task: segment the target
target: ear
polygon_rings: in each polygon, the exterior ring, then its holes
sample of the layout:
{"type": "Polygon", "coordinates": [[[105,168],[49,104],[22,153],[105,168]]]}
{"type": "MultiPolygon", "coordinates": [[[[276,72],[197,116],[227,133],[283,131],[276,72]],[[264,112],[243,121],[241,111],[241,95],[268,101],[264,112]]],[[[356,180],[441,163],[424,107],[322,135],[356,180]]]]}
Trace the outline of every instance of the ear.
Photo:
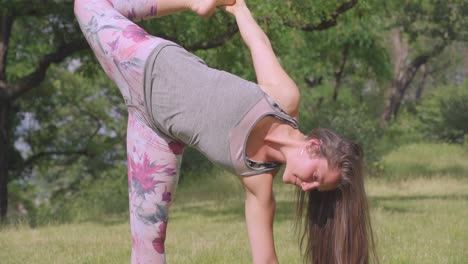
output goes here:
{"type": "Polygon", "coordinates": [[[301,185],[302,190],[306,192],[314,189],[318,187],[319,185],[319,183],[317,182],[302,182],[301,185]]]}
{"type": "Polygon", "coordinates": [[[309,139],[307,145],[308,152],[313,156],[317,155],[317,154],[321,153],[320,150],[321,141],[317,139],[313,138],[311,139],[309,139]]]}
{"type": "Polygon", "coordinates": [[[320,140],[315,138],[312,138],[308,140],[308,144],[309,144],[314,147],[320,147],[321,143],[321,141],[320,140]]]}

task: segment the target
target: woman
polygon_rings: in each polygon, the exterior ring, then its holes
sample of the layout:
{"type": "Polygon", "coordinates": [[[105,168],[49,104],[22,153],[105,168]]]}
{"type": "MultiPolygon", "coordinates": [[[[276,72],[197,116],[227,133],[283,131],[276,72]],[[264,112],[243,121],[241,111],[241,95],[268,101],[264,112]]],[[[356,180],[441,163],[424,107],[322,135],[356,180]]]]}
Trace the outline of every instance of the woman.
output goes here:
{"type": "Polygon", "coordinates": [[[254,263],[277,263],[273,237],[273,221],[275,210],[275,202],[272,190],[273,179],[282,164],[286,164],[282,182],[299,186],[298,222],[304,224],[302,240],[306,249],[305,260],[315,263],[367,263],[373,243],[361,169],[362,165],[362,153],[359,146],[341,138],[329,130],[319,129],[306,136],[299,131],[297,125],[300,95],[297,87],[278,62],[267,37],[254,20],[243,0],[75,0],[75,13],[84,34],[104,70],[120,89],[129,110],[127,141],[131,231],[132,235],[132,263],[165,263],[164,245],[169,208],[177,183],[179,166],[185,144],[196,148],[216,164],[238,175],[246,191],[246,221],[254,263]],[[189,9],[204,17],[211,15],[217,6],[221,6],[236,19],[242,37],[251,52],[258,83],[254,84],[228,73],[210,68],[201,60],[174,43],[148,34],[131,21],[162,16],[189,9]],[[304,209],[306,217],[300,220],[304,209]]]}

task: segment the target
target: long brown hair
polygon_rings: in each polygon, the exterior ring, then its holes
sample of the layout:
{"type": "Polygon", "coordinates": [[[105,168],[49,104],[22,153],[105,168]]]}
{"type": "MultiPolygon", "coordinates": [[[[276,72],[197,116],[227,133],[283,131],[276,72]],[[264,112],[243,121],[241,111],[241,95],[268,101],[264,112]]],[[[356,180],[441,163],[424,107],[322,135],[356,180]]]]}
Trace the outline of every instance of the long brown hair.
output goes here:
{"type": "Polygon", "coordinates": [[[314,129],[308,137],[321,141],[319,154],[327,160],[330,167],[337,169],[341,172],[341,181],[335,190],[322,192],[315,190],[304,192],[299,189],[297,193],[296,226],[301,233],[300,238],[300,246],[305,250],[304,257],[305,263],[322,264],[366,264],[371,262],[378,263],[369,212],[368,204],[364,187],[363,164],[363,152],[360,146],[346,139],[327,129],[314,129]]]}

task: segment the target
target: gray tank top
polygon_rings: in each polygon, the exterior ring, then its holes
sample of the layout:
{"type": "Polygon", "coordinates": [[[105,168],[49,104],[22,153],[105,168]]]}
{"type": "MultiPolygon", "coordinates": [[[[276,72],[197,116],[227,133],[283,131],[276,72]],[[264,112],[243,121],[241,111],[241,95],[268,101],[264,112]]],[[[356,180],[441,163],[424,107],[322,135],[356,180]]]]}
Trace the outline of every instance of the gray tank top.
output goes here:
{"type": "Polygon", "coordinates": [[[214,69],[207,66],[204,61],[172,42],[166,42],[157,46],[147,59],[144,78],[145,104],[150,120],[150,126],[162,136],[169,140],[177,140],[197,149],[213,163],[237,175],[244,176],[259,174],[277,168],[280,164],[272,162],[256,162],[249,159],[245,155],[246,144],[249,134],[259,120],[264,117],[270,115],[280,119],[297,128],[297,122],[285,113],[269,96],[265,94],[257,84],[245,80],[227,72],[214,69]]]}

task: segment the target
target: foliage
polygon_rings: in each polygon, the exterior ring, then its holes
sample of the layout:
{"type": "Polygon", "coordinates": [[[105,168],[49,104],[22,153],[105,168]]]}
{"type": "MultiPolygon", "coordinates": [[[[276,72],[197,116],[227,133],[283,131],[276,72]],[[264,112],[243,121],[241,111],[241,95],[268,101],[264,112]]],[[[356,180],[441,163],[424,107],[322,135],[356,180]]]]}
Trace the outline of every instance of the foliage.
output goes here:
{"type": "MultiPolygon", "coordinates": [[[[452,1],[435,0],[427,1],[403,1],[396,0],[391,2],[394,11],[389,22],[390,27],[393,28],[392,38],[394,55],[395,71],[390,93],[382,117],[386,122],[397,117],[402,102],[403,102],[408,90],[416,75],[421,68],[431,68],[434,61],[443,54],[444,50],[451,48],[458,41],[466,42],[468,34],[467,28],[468,24],[468,20],[465,14],[468,12],[468,3],[462,0],[452,1]]],[[[420,88],[424,89],[424,81],[420,88]]]]}
{"type": "Polygon", "coordinates": [[[125,165],[121,164],[109,170],[104,172],[95,180],[88,180],[80,183],[79,192],[71,193],[54,200],[53,206],[54,210],[48,212],[56,216],[61,216],[63,221],[78,221],[100,219],[108,217],[127,215],[128,211],[128,188],[126,170],[125,165]]]}
{"type": "MultiPolygon", "coordinates": [[[[22,160],[17,161],[12,168],[12,186],[19,186],[27,195],[13,202],[27,204],[35,201],[46,206],[50,204],[53,213],[60,208],[85,187],[97,179],[115,176],[123,174],[115,174],[117,168],[124,172],[125,149],[124,140],[126,116],[121,99],[117,91],[102,72],[95,75],[93,79],[84,78],[79,72],[72,73],[65,69],[58,67],[53,67],[49,73],[49,77],[40,89],[36,89],[21,101],[21,110],[22,121],[16,132],[18,150],[21,154],[22,160]],[[98,92],[96,87],[100,88],[98,92]]],[[[105,190],[110,196],[116,189],[110,188],[105,190]]]]}
{"type": "Polygon", "coordinates": [[[56,48],[65,43],[79,42],[82,40],[81,33],[74,18],[72,6],[73,6],[73,0],[56,0],[34,1],[30,2],[21,0],[0,0],[0,5],[5,8],[5,14],[12,16],[14,20],[11,36],[8,43],[3,43],[10,47],[7,57],[7,61],[5,69],[8,81],[10,82],[18,80],[36,70],[40,61],[44,55],[54,51],[56,48]]]}
{"type": "Polygon", "coordinates": [[[448,86],[442,87],[430,94],[416,109],[417,112],[418,126],[419,131],[429,140],[440,140],[455,143],[463,143],[465,137],[468,133],[468,81],[464,85],[456,86],[448,86]]]}
{"type": "MultiPolygon", "coordinates": [[[[428,39],[432,39],[434,44],[439,44],[436,42],[441,42],[451,40],[467,40],[468,35],[466,29],[468,25],[468,20],[465,18],[468,11],[468,3],[463,0],[446,1],[442,0],[433,0],[429,1],[421,0],[415,1],[393,1],[396,3],[401,3],[401,14],[395,22],[403,27],[409,38],[410,42],[415,43],[418,41],[423,41],[428,39]]],[[[420,42],[418,46],[419,50],[424,50],[429,45],[424,45],[424,42],[420,42]]]]}
{"type": "Polygon", "coordinates": [[[301,122],[303,131],[308,131],[314,128],[322,127],[331,129],[345,137],[356,142],[363,147],[366,159],[370,165],[381,157],[382,154],[379,148],[380,144],[380,140],[384,132],[379,125],[378,120],[373,115],[365,103],[359,101],[350,96],[343,96],[349,100],[341,100],[336,103],[328,102],[321,103],[320,107],[313,107],[314,96],[305,94],[304,102],[304,106],[301,113],[301,122]]]}

